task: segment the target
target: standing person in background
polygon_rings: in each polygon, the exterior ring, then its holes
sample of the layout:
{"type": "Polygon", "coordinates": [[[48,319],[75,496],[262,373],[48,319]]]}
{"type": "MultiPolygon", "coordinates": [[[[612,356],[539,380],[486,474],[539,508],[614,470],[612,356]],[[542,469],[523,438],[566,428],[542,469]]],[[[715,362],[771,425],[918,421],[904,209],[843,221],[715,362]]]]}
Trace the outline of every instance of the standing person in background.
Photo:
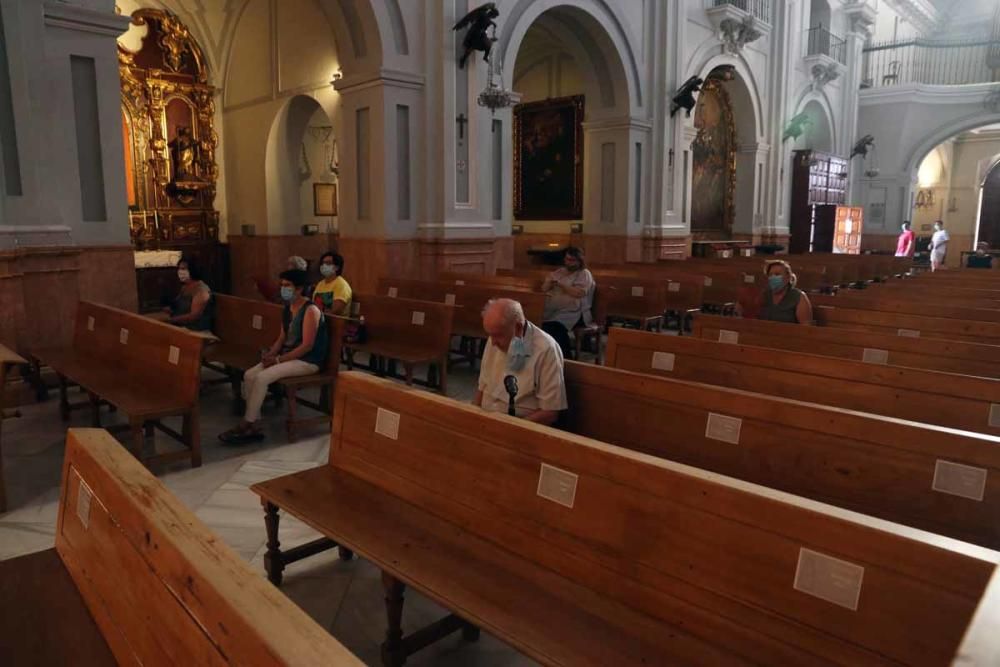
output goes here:
{"type": "Polygon", "coordinates": [[[569,333],[576,327],[589,325],[592,321],[591,309],[595,284],[592,274],[586,269],[585,260],[582,250],[576,247],[571,246],[566,249],[564,256],[564,266],[552,272],[543,282],[542,289],[546,296],[542,329],[557,342],[565,358],[571,357],[571,349],[569,333]]]}
{"type": "Polygon", "coordinates": [[[897,242],[897,248],[895,254],[896,257],[913,257],[915,249],[915,235],[911,228],[911,223],[905,220],[902,224],[902,230],[897,242]]]}
{"type": "MultiPolygon", "coordinates": [[[[273,302],[281,302],[279,291],[280,291],[280,284],[268,277],[256,276],[251,278],[255,285],[257,290],[266,301],[273,302]]],[[[308,263],[303,257],[293,255],[288,257],[286,264],[286,270],[292,270],[307,271],[308,263]]]]}
{"type": "Polygon", "coordinates": [[[344,258],[339,254],[332,252],[326,252],[319,259],[319,271],[322,278],[313,289],[313,300],[321,309],[336,315],[345,315],[349,313],[349,309],[352,299],[352,289],[348,283],[343,277],[344,258]]]}
{"type": "Polygon", "coordinates": [[[947,245],[950,237],[944,227],[943,221],[937,220],[934,224],[934,233],[932,237],[929,250],[930,250],[931,267],[932,271],[936,271],[944,267],[947,254],[947,245]]]}

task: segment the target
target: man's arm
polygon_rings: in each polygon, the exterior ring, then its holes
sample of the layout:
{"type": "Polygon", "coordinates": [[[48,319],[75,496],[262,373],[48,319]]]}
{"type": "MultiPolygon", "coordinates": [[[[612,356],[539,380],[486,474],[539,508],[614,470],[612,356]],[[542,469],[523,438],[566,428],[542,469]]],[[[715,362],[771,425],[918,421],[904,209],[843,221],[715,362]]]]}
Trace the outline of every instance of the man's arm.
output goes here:
{"type": "Polygon", "coordinates": [[[539,409],[521,417],[526,420],[544,425],[553,425],[557,420],[559,415],[559,411],[553,410],[543,410],[539,409]]]}

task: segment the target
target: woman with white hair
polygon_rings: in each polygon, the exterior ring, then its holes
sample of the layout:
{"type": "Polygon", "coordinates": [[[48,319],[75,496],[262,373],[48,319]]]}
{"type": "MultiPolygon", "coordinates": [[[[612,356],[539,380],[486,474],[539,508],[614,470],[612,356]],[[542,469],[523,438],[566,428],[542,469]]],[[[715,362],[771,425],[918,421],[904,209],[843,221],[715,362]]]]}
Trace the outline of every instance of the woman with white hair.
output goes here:
{"type": "MultiPolygon", "coordinates": [[[[257,290],[264,299],[270,302],[281,303],[280,290],[280,285],[271,278],[262,276],[253,276],[251,279],[255,284],[257,290]]],[[[304,272],[308,270],[308,261],[301,256],[293,255],[287,258],[285,270],[296,270],[304,272]]],[[[307,285],[305,292],[307,298],[311,298],[312,289],[311,285],[307,285]]]]}

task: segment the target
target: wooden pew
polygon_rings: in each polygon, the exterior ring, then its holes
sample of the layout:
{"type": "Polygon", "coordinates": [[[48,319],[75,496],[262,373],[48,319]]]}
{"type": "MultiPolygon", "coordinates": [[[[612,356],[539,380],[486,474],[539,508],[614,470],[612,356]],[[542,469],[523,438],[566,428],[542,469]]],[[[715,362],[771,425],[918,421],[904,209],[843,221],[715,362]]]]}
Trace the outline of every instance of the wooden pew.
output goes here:
{"type": "Polygon", "coordinates": [[[1000,379],[1000,346],[962,341],[900,336],[895,333],[875,333],[864,331],[849,331],[832,327],[803,326],[769,321],[699,314],[693,320],[692,333],[694,337],[721,342],[736,343],[883,364],[1000,379]]]}
{"type": "Polygon", "coordinates": [[[840,292],[836,295],[815,295],[811,300],[814,306],[828,306],[924,316],[928,315],[941,318],[1000,323],[1000,309],[981,308],[950,304],[946,302],[933,302],[928,299],[912,298],[895,298],[877,293],[840,292]]]}
{"type": "MultiPolygon", "coordinates": [[[[296,517],[382,568],[389,624],[383,648],[383,664],[400,666],[409,654],[448,633],[474,626],[486,630],[533,659],[548,665],[755,664],[948,664],[954,656],[998,565],[996,552],[518,420],[376,379],[347,373],[339,381],[329,464],[254,485],[266,508],[271,578],[278,579],[284,562],[278,546],[278,508],[296,517]],[[429,628],[404,637],[400,623],[405,587],[410,586],[455,613],[429,628]]],[[[990,653],[1000,639],[995,634],[985,645],[967,644],[972,660],[990,653]]],[[[996,622],[995,602],[989,598],[977,623],[996,622]]]]}
{"type": "Polygon", "coordinates": [[[7,379],[11,370],[16,366],[27,366],[29,362],[9,348],[0,343],[0,514],[7,512],[7,501],[2,451],[2,425],[4,420],[20,416],[20,412],[15,409],[10,411],[7,407],[7,379]]]}
{"type": "Polygon", "coordinates": [[[359,316],[365,320],[367,339],[362,343],[344,343],[348,368],[353,369],[355,353],[366,352],[377,365],[369,365],[379,373],[392,372],[390,367],[383,367],[383,361],[398,362],[403,366],[407,384],[413,384],[415,365],[428,363],[427,385],[436,384],[441,393],[446,393],[448,364],[455,306],[428,301],[371,295],[355,295],[353,300],[359,304],[359,316]]]}
{"type": "Polygon", "coordinates": [[[927,316],[821,305],[813,307],[814,319],[818,325],[848,329],[884,333],[895,333],[901,336],[924,337],[989,344],[993,345],[1000,344],[1000,323],[979,321],[949,319],[944,317],[927,316]]]}
{"type": "Polygon", "coordinates": [[[1000,380],[875,364],[740,344],[731,344],[692,337],[660,336],[625,330],[616,330],[609,333],[607,365],[615,368],[728,387],[975,432],[1000,435],[1000,380]]]}
{"type": "Polygon", "coordinates": [[[436,280],[448,282],[458,286],[467,285],[476,285],[494,287],[503,287],[538,293],[541,289],[541,284],[544,277],[538,278],[531,276],[526,277],[510,275],[491,275],[469,274],[457,272],[440,272],[434,276],[436,280]]]}
{"type": "Polygon", "coordinates": [[[995,549],[1000,547],[1000,528],[994,519],[1000,506],[1000,457],[995,450],[1000,438],[964,432],[757,393],[660,376],[566,362],[567,395],[570,407],[563,422],[567,430],[584,436],[867,514],[995,549]],[[950,487],[947,474],[982,471],[975,481],[985,480],[983,488],[950,487]]]}
{"type": "MultiPolygon", "coordinates": [[[[223,375],[231,385],[234,397],[234,411],[239,415],[244,411],[241,390],[243,374],[260,361],[262,349],[270,348],[282,327],[283,309],[280,305],[225,295],[216,295],[215,326],[214,333],[219,340],[205,349],[202,360],[205,366],[223,375]]],[[[288,400],[288,412],[286,420],[286,431],[289,442],[295,442],[300,428],[310,425],[329,423],[332,404],[330,389],[335,384],[342,354],[344,318],[326,313],[328,348],[326,366],[317,374],[282,379],[276,384],[284,390],[288,400]],[[317,403],[299,395],[300,391],[309,388],[320,388],[320,398],[317,403]],[[322,413],[320,416],[301,418],[297,409],[300,404],[322,413]]]]}
{"type": "Polygon", "coordinates": [[[100,408],[102,404],[111,405],[128,415],[132,453],[141,460],[146,439],[152,437],[154,427],[182,443],[186,449],[152,456],[144,460],[150,463],[188,458],[194,467],[201,466],[201,452],[199,418],[199,373],[204,339],[184,329],[160,323],[132,313],[105,305],[82,301],[77,304],[72,345],[64,348],[33,348],[32,355],[38,362],[52,368],[60,378],[60,413],[65,422],[73,409],[90,406],[92,413],[92,426],[100,426],[100,408]],[[89,401],[71,405],[68,399],[68,386],[71,381],[88,392],[89,401]],[[179,416],[184,419],[181,434],[161,422],[163,417],[179,416]]]}
{"type": "Polygon", "coordinates": [[[360,661],[228,548],[103,430],[70,428],[67,435],[55,548],[0,562],[0,646],[4,665],[220,665],[360,666],[360,661]]]}

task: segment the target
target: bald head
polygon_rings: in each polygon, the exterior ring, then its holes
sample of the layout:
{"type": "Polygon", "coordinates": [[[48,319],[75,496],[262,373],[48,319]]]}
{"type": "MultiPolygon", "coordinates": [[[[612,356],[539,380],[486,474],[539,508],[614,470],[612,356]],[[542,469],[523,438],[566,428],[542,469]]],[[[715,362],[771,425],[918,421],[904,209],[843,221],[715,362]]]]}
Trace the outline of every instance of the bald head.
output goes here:
{"type": "Polygon", "coordinates": [[[498,348],[506,352],[512,339],[523,334],[525,326],[525,318],[521,304],[513,299],[495,299],[488,302],[483,312],[483,324],[484,330],[498,348]]]}

